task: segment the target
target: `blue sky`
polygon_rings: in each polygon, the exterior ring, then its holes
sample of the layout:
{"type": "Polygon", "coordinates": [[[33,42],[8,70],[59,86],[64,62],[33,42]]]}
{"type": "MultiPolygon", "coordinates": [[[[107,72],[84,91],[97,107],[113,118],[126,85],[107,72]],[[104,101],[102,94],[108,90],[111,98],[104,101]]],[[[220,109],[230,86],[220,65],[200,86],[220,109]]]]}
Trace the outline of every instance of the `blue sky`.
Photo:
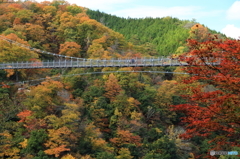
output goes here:
{"type": "Polygon", "coordinates": [[[212,29],[223,33],[230,37],[234,38],[239,39],[240,35],[240,0],[185,0],[179,1],[181,0],[65,0],[72,4],[74,4],[95,10],[99,10],[103,12],[115,15],[121,17],[143,18],[146,17],[161,17],[170,16],[185,20],[189,20],[196,19],[196,21],[212,29]]]}

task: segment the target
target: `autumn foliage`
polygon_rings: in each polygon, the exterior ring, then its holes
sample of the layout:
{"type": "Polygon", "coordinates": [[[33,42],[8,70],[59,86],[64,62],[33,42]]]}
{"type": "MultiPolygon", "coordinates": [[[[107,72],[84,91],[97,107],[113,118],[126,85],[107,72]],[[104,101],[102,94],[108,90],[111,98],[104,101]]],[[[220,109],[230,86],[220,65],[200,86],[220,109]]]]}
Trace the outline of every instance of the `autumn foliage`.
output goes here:
{"type": "Polygon", "coordinates": [[[236,146],[239,147],[240,140],[239,136],[240,130],[240,88],[240,40],[229,40],[231,39],[224,40],[218,39],[218,37],[214,35],[208,35],[209,39],[203,42],[191,39],[187,41],[190,49],[189,53],[191,56],[186,57],[186,54],[180,58],[190,65],[183,70],[192,75],[183,81],[188,84],[198,81],[201,83],[198,87],[192,88],[192,94],[183,96],[189,101],[187,103],[173,106],[173,110],[184,113],[186,116],[182,117],[182,122],[186,124],[187,131],[182,136],[183,138],[188,139],[196,136],[200,136],[209,139],[209,142],[215,150],[231,149],[230,147],[236,146]]]}
{"type": "MultiPolygon", "coordinates": [[[[209,30],[202,25],[191,21],[182,21],[175,18],[167,17],[163,18],[127,19],[109,15],[71,4],[63,0],[38,2],[28,1],[9,4],[0,2],[0,63],[9,63],[7,67],[11,68],[11,62],[32,61],[32,66],[42,66],[45,61],[60,60],[69,60],[68,56],[81,57],[70,61],[75,64],[84,58],[91,59],[136,59],[154,56],[168,55],[175,52],[176,56],[171,56],[190,65],[186,67],[127,67],[83,68],[10,69],[0,70],[0,158],[27,159],[51,159],[55,158],[68,159],[166,159],[196,158],[200,155],[208,154],[209,150],[230,150],[239,148],[240,125],[239,92],[240,87],[239,60],[240,44],[239,40],[226,40],[214,35],[209,35],[209,30]],[[171,74],[184,71],[190,74],[171,74]],[[186,46],[185,40],[189,35],[188,45],[186,46]],[[60,54],[52,57],[52,53],[60,54]],[[112,74],[106,74],[109,70],[112,74]],[[186,52],[184,56],[179,55],[186,52]]],[[[84,63],[89,64],[89,60],[84,60],[84,63]]]]}

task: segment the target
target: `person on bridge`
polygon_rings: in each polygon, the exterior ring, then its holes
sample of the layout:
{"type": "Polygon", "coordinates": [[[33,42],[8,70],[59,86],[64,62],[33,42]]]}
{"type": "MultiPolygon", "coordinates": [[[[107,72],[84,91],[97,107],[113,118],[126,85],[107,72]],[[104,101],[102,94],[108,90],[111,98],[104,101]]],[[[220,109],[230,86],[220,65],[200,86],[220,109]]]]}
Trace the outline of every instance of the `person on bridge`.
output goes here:
{"type": "Polygon", "coordinates": [[[131,59],[131,64],[134,64],[135,63],[135,59],[131,59]]]}

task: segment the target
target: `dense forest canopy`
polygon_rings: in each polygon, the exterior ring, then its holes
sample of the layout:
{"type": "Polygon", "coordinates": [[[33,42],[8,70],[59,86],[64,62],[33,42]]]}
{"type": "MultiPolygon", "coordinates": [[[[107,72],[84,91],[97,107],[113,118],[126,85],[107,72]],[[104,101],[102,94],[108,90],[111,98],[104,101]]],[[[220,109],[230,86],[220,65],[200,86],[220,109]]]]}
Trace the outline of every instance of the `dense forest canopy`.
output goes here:
{"type": "MultiPolygon", "coordinates": [[[[135,58],[155,56],[170,56],[186,62],[191,65],[187,67],[162,67],[140,68],[134,67],[120,68],[92,68],[44,69],[0,70],[0,158],[27,159],[52,159],[56,158],[67,159],[151,159],[155,158],[168,159],[189,159],[209,157],[214,158],[220,157],[209,155],[210,150],[235,150],[240,152],[239,99],[239,60],[240,44],[239,40],[232,40],[191,20],[181,20],[171,17],[135,19],[131,18],[126,19],[95,11],[60,0],[53,0],[52,2],[46,1],[39,3],[30,1],[15,3],[0,3],[0,63],[7,62],[30,61],[41,62],[45,60],[62,60],[53,56],[39,53],[28,47],[63,55],[75,57],[95,59],[126,58],[135,58]],[[221,56],[221,66],[209,65],[201,66],[206,58],[213,61],[221,56]],[[149,70],[159,71],[167,73],[150,73],[149,70]],[[171,72],[184,72],[190,74],[175,74],[171,72]],[[105,72],[105,74],[94,74],[94,72],[105,72]],[[16,42],[6,41],[2,37],[16,42]],[[82,74],[90,71],[92,74],[82,74]]],[[[223,159],[230,159],[238,156],[220,156],[223,159]]]]}
{"type": "MultiPolygon", "coordinates": [[[[158,55],[167,56],[178,52],[178,48],[186,44],[186,40],[189,36],[189,32],[191,28],[198,23],[194,20],[180,20],[177,18],[171,17],[153,18],[149,17],[145,18],[123,18],[101,12],[88,9],[87,13],[91,18],[95,19],[99,22],[115,31],[122,33],[125,37],[128,40],[134,44],[139,45],[139,44],[143,45],[152,51],[156,50],[158,55]]],[[[219,34],[221,33],[209,29],[209,33],[219,34]]]]}

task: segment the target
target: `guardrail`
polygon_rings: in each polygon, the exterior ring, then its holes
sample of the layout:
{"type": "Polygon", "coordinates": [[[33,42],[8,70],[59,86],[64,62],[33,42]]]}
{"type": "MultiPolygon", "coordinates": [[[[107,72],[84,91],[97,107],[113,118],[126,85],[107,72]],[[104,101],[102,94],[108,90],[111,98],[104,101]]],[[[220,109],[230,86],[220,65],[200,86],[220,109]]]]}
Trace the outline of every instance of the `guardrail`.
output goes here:
{"type": "MultiPolygon", "coordinates": [[[[150,57],[152,58],[129,59],[121,59],[101,60],[92,59],[78,60],[68,59],[56,61],[52,61],[34,62],[22,62],[4,63],[0,63],[0,69],[27,69],[46,68],[81,68],[102,67],[145,67],[176,66],[185,66],[189,65],[187,63],[182,61],[178,61],[177,59],[165,58],[157,57],[159,58],[154,58],[150,57]]],[[[220,63],[218,62],[215,62],[210,64],[218,65],[220,63]]]]}

